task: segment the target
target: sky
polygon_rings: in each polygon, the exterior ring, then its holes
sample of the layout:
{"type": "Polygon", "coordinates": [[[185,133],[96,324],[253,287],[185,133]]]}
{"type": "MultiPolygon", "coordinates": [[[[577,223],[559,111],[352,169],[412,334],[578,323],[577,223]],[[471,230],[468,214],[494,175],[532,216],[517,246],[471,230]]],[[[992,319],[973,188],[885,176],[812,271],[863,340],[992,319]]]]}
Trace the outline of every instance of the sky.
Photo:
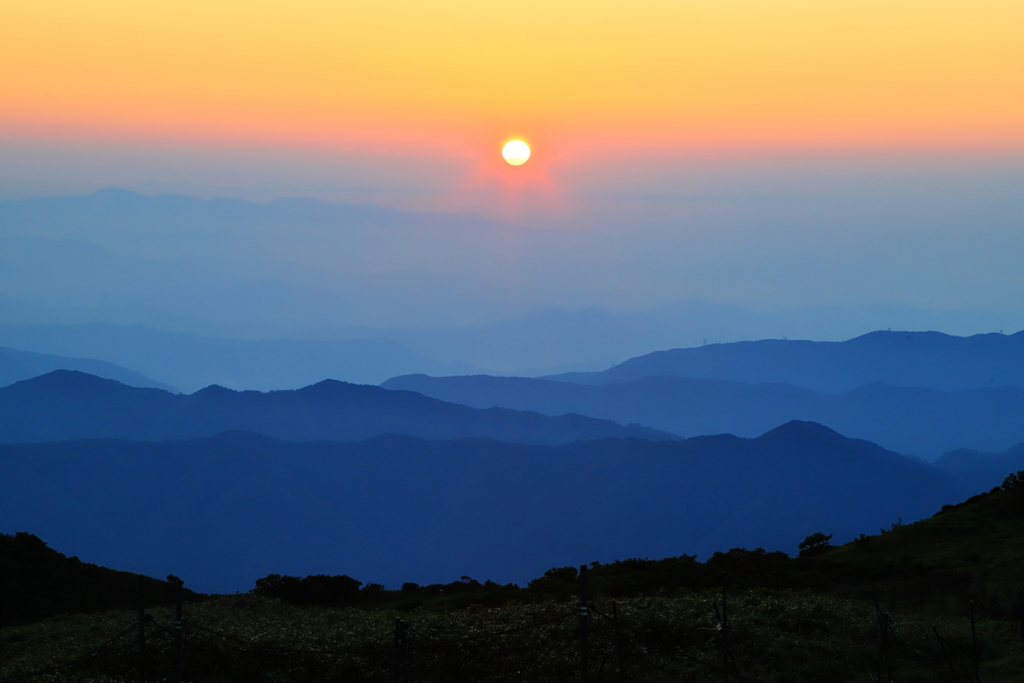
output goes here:
{"type": "MultiPolygon", "coordinates": [[[[298,196],[431,212],[478,214],[525,230],[571,231],[571,246],[519,264],[513,284],[528,305],[644,307],[692,295],[763,309],[832,304],[894,304],[1024,315],[1016,258],[1024,247],[1024,5],[1017,0],[948,1],[812,0],[525,0],[512,3],[447,0],[301,1],[41,1],[0,5],[0,200],[88,193],[107,187],[259,201],[298,196]],[[530,162],[515,168],[502,162],[499,149],[510,138],[522,138],[534,149],[530,162]]],[[[464,260],[486,258],[466,246],[464,260]]]]}

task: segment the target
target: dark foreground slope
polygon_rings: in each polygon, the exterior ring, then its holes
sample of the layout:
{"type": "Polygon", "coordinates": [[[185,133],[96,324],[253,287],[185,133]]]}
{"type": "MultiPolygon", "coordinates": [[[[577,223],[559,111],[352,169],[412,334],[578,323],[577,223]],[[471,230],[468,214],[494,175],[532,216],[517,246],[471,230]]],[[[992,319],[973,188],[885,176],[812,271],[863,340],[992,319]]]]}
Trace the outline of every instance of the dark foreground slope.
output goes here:
{"type": "MultiPolygon", "coordinates": [[[[69,557],[47,546],[44,541],[29,533],[20,532],[9,535],[0,533],[0,626],[38,621],[59,614],[137,607],[141,589],[149,606],[173,602],[177,586],[168,582],[115,570],[83,562],[77,557],[69,557]]],[[[196,594],[186,589],[185,598],[195,598],[196,594]]]]}
{"type": "Polygon", "coordinates": [[[434,399],[412,392],[392,392],[378,387],[327,380],[299,390],[262,393],[254,391],[237,392],[214,385],[188,396],[152,389],[139,389],[78,372],[58,371],[0,389],[0,442],[33,442],[88,438],[115,438],[149,440],[201,438],[232,430],[252,431],[287,440],[358,440],[385,433],[405,434],[428,439],[483,437],[510,442],[552,444],[607,437],[673,439],[673,435],[638,426],[624,426],[608,421],[574,415],[554,417],[505,409],[479,410],[434,399]]]}
{"type": "Polygon", "coordinates": [[[434,377],[414,375],[393,378],[382,384],[385,388],[414,391],[440,399],[479,408],[498,407],[552,414],[576,413],[628,424],[636,423],[682,435],[731,433],[751,437],[792,419],[819,422],[850,436],[867,439],[894,451],[931,458],[956,448],[1001,449],[1024,440],[1024,389],[1011,386],[951,392],[873,384],[840,394],[825,393],[783,384],[757,384],[677,377],[648,377],[616,384],[588,385],[532,378],[477,376],[434,377]]]}
{"type": "Polygon", "coordinates": [[[403,581],[447,582],[462,575],[523,583],[553,566],[636,557],[701,555],[736,546],[792,550],[805,536],[818,530],[845,539],[930,515],[947,502],[965,497],[953,477],[932,467],[812,424],[793,422],[755,439],[722,436],[660,442],[610,439],[551,447],[506,444],[487,440],[423,441],[405,437],[381,437],[358,443],[287,443],[249,434],[228,434],[205,440],[168,442],[87,441],[0,446],[0,531],[29,530],[86,560],[157,576],[175,573],[199,591],[224,592],[246,589],[265,574],[346,574],[396,585],[403,581]]]}
{"type": "Polygon", "coordinates": [[[957,337],[936,332],[895,332],[877,331],[843,342],[819,342],[795,340],[767,340],[710,345],[661,351],[630,359],[603,372],[556,375],[549,379],[592,384],[614,383],[655,376],[673,376],[755,383],[782,383],[828,392],[848,391],[872,383],[953,391],[1008,385],[1024,388],[1024,331],[1012,335],[992,334],[957,337]]]}

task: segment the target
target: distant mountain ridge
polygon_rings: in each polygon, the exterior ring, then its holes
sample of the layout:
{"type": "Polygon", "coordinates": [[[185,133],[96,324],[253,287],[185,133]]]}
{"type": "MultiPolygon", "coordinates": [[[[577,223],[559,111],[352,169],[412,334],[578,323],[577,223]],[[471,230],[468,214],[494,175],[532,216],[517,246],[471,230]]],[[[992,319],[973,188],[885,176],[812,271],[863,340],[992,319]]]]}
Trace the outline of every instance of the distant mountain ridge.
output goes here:
{"type": "Polygon", "coordinates": [[[57,371],[0,389],[0,442],[32,442],[95,438],[151,440],[202,438],[233,430],[250,431],[285,440],[306,441],[320,440],[353,441],[391,432],[435,440],[480,437],[519,443],[556,444],[606,437],[650,439],[678,439],[675,435],[639,426],[624,426],[613,422],[576,415],[549,417],[536,413],[503,409],[480,410],[433,399],[414,392],[391,392],[380,387],[327,380],[298,390],[263,393],[254,391],[237,392],[214,385],[190,395],[177,395],[154,389],[140,389],[75,371],[57,371]]]}
{"type": "Polygon", "coordinates": [[[1024,442],[1015,445],[1002,452],[980,452],[974,449],[961,448],[945,453],[935,462],[936,466],[957,476],[971,487],[981,490],[987,490],[1002,483],[1003,479],[1010,473],[1024,470],[1024,442]]]}
{"type": "Polygon", "coordinates": [[[441,362],[425,357],[390,339],[355,339],[343,341],[290,339],[246,340],[170,332],[143,325],[119,325],[104,323],[87,323],[76,325],[0,325],[0,344],[47,353],[86,356],[129,367],[161,379],[187,393],[215,384],[242,389],[268,390],[301,388],[327,378],[359,383],[376,384],[396,374],[419,372],[449,375],[480,371],[472,366],[456,362],[441,362]]]}
{"type": "Polygon", "coordinates": [[[872,383],[950,391],[956,391],[1008,385],[1024,388],[1024,331],[1009,335],[995,333],[958,337],[937,332],[876,331],[844,342],[818,342],[798,340],[767,340],[710,345],[659,351],[630,359],[602,372],[551,375],[544,379],[591,384],[618,383],[645,377],[669,376],[753,383],[782,383],[827,392],[849,391],[872,383]]]}
{"type": "Polygon", "coordinates": [[[160,389],[174,393],[179,393],[175,387],[156,381],[144,375],[105,361],[85,358],[72,358],[55,355],[30,352],[0,346],[0,388],[16,382],[45,374],[55,370],[73,370],[120,382],[129,386],[160,389]]]}
{"type": "Polygon", "coordinates": [[[405,436],[382,436],[359,442],[290,443],[238,431],[206,439],[156,442],[102,440],[0,445],[0,532],[28,529],[81,559],[155,576],[178,575],[192,588],[206,592],[245,590],[266,573],[370,576],[394,588],[411,576],[428,583],[451,581],[462,575],[523,583],[552,567],[629,558],[708,554],[731,546],[795,552],[798,541],[817,531],[835,534],[836,542],[932,515],[944,504],[969,496],[954,475],[812,423],[792,422],[751,440],[725,435],[674,441],[604,439],[552,446],[501,443],[490,439],[423,440],[405,436]]]}
{"type": "Polygon", "coordinates": [[[842,393],[826,393],[784,384],[750,384],[726,380],[659,376],[605,384],[581,384],[541,379],[480,376],[433,377],[415,375],[392,378],[382,384],[385,388],[417,391],[425,395],[478,408],[501,407],[553,415],[571,412],[628,424],[636,423],[682,435],[730,433],[750,438],[790,419],[819,422],[850,436],[867,439],[897,452],[933,459],[950,450],[967,446],[984,450],[997,450],[1024,441],[1024,389],[1008,386],[953,392],[872,384],[842,393]]]}

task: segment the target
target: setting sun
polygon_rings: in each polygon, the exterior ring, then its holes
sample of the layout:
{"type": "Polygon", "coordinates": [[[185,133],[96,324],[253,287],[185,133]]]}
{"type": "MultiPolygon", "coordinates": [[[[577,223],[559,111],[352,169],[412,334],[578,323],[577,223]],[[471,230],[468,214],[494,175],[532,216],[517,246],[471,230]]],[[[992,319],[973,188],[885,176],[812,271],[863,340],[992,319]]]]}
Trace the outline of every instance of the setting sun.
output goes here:
{"type": "Polygon", "coordinates": [[[529,146],[524,142],[520,140],[511,140],[505,144],[502,150],[502,156],[508,163],[514,166],[518,166],[524,164],[530,157],[531,152],[529,146]]]}

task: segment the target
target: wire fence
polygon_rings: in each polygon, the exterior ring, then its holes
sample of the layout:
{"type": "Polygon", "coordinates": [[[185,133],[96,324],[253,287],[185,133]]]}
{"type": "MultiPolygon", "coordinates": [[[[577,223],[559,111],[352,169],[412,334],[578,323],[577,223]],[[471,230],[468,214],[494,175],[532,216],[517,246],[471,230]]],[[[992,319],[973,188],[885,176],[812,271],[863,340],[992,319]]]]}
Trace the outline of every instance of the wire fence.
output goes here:
{"type": "MultiPolygon", "coordinates": [[[[68,661],[0,678],[0,683],[88,681],[160,681],[165,683],[238,681],[392,683],[495,683],[533,681],[541,683],[627,683],[704,680],[744,683],[767,683],[763,673],[746,664],[759,659],[750,638],[743,637],[743,627],[735,630],[733,614],[725,588],[712,604],[715,623],[659,628],[639,618],[636,610],[624,612],[615,600],[591,601],[587,591],[587,566],[579,571],[579,602],[555,605],[528,623],[510,623],[507,627],[458,633],[397,617],[390,630],[369,634],[356,644],[339,647],[318,644],[298,646],[272,640],[247,638],[186,617],[179,593],[173,621],[161,623],[140,605],[137,618],[113,636],[68,661]]],[[[899,664],[913,662],[944,670],[943,679],[959,683],[981,683],[981,659],[973,606],[970,614],[971,642],[949,637],[933,625],[933,648],[905,636],[901,622],[877,605],[873,665],[868,675],[877,683],[897,681],[899,664]]]]}

